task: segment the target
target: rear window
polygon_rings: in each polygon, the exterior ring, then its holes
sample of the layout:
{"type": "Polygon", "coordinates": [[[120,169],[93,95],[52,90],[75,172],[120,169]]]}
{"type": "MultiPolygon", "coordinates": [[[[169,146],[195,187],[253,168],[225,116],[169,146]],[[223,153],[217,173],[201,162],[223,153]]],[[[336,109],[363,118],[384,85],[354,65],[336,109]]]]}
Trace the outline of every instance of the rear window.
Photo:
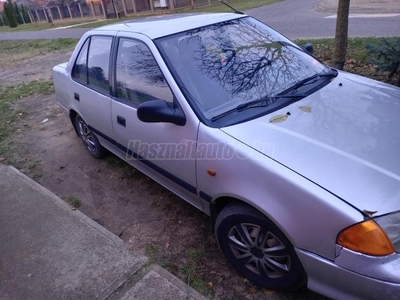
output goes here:
{"type": "Polygon", "coordinates": [[[76,80],[86,84],[87,82],[87,53],[89,41],[91,39],[87,39],[83,46],[82,47],[74,65],[72,72],[72,77],[76,80]]]}

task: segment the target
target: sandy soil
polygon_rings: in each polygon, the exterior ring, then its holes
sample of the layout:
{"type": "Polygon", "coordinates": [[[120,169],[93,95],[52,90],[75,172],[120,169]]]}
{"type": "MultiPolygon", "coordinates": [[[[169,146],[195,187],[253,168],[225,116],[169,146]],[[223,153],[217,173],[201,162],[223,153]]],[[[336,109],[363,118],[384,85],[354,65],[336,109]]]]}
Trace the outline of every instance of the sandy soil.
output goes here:
{"type": "MultiPolygon", "coordinates": [[[[393,13],[400,13],[400,0],[350,0],[350,13],[366,13],[370,14],[393,13]]],[[[320,12],[335,13],[337,12],[338,0],[321,0],[315,7],[316,10],[320,12]]]]}
{"type": "MultiPolygon", "coordinates": [[[[204,293],[208,296],[219,299],[326,299],[305,289],[292,293],[277,293],[256,287],[238,275],[226,261],[218,248],[210,229],[210,221],[208,217],[133,168],[129,166],[111,154],[102,160],[93,159],[88,153],[75,133],[67,115],[57,104],[54,96],[36,95],[19,100],[14,106],[20,117],[17,129],[13,137],[14,147],[14,162],[18,168],[67,201],[71,196],[80,199],[81,211],[123,239],[132,251],[138,251],[150,255],[153,260],[163,266],[183,280],[190,280],[193,285],[201,286],[204,293]]],[[[23,76],[9,73],[5,78],[11,83],[24,81],[28,78],[49,78],[49,69],[42,64],[54,65],[66,60],[67,53],[56,53],[22,62],[12,70],[19,74],[28,74],[23,76]]],[[[5,74],[1,67],[0,74],[5,74]]]]}

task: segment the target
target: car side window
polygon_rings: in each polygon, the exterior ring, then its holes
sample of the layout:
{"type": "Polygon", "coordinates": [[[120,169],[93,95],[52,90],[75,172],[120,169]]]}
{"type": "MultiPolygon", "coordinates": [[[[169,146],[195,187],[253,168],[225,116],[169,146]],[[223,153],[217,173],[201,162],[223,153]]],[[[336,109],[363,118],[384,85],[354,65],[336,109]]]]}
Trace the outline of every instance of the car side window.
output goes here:
{"type": "Polygon", "coordinates": [[[85,84],[87,84],[87,53],[89,41],[91,39],[87,39],[81,49],[73,67],[72,74],[71,73],[72,78],[85,84]]]}
{"type": "Polygon", "coordinates": [[[173,102],[173,95],[160,69],[149,48],[142,42],[134,40],[121,38],[119,41],[116,67],[117,97],[126,101],[130,106],[137,107],[144,102],[157,99],[165,100],[169,102],[173,102]]]}
{"type": "Polygon", "coordinates": [[[109,92],[109,64],[111,48],[112,41],[112,37],[102,36],[92,36],[91,38],[88,56],[88,85],[101,92],[108,94],[109,92]]]}

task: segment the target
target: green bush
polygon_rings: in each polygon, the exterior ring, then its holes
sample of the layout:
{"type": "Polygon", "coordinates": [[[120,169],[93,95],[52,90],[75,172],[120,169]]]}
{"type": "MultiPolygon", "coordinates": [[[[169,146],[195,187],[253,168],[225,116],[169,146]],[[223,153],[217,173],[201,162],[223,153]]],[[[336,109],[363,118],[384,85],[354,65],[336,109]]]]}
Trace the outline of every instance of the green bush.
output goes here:
{"type": "Polygon", "coordinates": [[[12,0],[8,0],[8,2],[4,3],[4,10],[9,27],[12,28],[17,27],[17,22],[14,13],[13,5],[11,1],[12,0]]]}
{"type": "Polygon", "coordinates": [[[19,6],[19,10],[22,14],[23,18],[25,22],[26,23],[30,23],[30,17],[29,19],[28,8],[24,5],[22,4],[19,6]]]}
{"type": "Polygon", "coordinates": [[[0,13],[1,17],[0,20],[0,24],[1,26],[5,25],[3,26],[8,26],[8,23],[7,18],[5,12],[6,11],[4,11],[0,13]]]}
{"type": "Polygon", "coordinates": [[[18,24],[21,24],[30,23],[29,14],[28,16],[27,10],[23,4],[19,5],[15,3],[14,5],[13,3],[13,9],[16,20],[18,24]]]}
{"type": "Polygon", "coordinates": [[[390,81],[393,77],[398,76],[397,86],[400,86],[400,37],[396,39],[381,39],[379,43],[375,44],[367,44],[366,48],[370,56],[369,60],[367,61],[375,65],[378,71],[388,72],[388,78],[390,81]]]}

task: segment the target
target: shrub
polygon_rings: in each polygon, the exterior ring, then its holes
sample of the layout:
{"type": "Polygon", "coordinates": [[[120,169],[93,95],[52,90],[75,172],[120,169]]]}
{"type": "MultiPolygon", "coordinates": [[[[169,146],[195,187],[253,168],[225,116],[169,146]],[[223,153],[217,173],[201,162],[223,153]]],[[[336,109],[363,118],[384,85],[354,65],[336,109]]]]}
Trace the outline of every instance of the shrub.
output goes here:
{"type": "Polygon", "coordinates": [[[8,0],[8,2],[4,3],[4,10],[7,20],[9,27],[12,28],[17,27],[17,22],[14,13],[13,5],[11,1],[12,0],[8,0]]]}
{"type": "Polygon", "coordinates": [[[393,77],[398,76],[398,80],[397,85],[400,86],[400,37],[396,39],[382,39],[376,44],[367,44],[366,47],[370,57],[368,61],[376,66],[377,71],[389,72],[388,77],[390,81],[393,77]]]}

